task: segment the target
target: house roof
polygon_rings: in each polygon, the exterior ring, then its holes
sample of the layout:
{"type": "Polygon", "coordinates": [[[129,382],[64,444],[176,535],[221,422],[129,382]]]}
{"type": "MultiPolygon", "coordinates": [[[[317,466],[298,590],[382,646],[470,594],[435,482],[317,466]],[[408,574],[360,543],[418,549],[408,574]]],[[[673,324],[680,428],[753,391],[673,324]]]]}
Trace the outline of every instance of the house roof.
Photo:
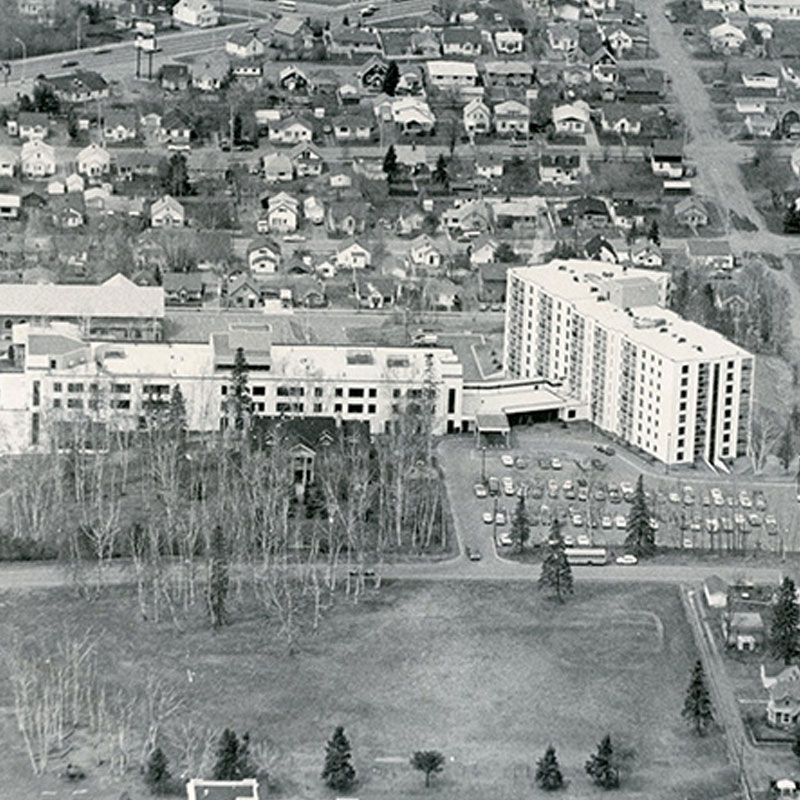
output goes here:
{"type": "Polygon", "coordinates": [[[521,61],[512,61],[504,60],[502,61],[488,61],[484,63],[484,70],[489,75],[516,75],[520,74],[529,75],[533,75],[534,68],[532,63],[521,61]]]}
{"type": "Polygon", "coordinates": [[[739,633],[754,632],[763,631],[765,627],[760,612],[745,612],[739,611],[731,614],[729,624],[730,630],[739,633]]]}
{"type": "MultiPolygon", "coordinates": [[[[674,212],[677,215],[682,215],[691,210],[698,210],[707,215],[708,213],[703,203],[695,197],[685,197],[676,204],[674,212]]],[[[693,243],[703,241],[692,239],[687,243],[691,246],[693,243]]]]}
{"type": "Polygon", "coordinates": [[[70,92],[77,89],[84,88],[94,91],[102,91],[108,88],[108,83],[99,73],[92,71],[76,70],[71,75],[63,76],[57,76],[46,78],[46,81],[57,91],[70,92]]]}
{"type": "Polygon", "coordinates": [[[687,241],[687,247],[690,254],[694,256],[713,257],[717,256],[722,257],[727,257],[732,255],[732,253],[729,242],[726,240],[691,239],[687,241]]]}
{"type": "Polygon", "coordinates": [[[657,139],[653,141],[652,150],[652,155],[657,161],[665,158],[680,159],[683,157],[683,146],[681,141],[676,139],[657,139]]]}
{"type": "Polygon", "coordinates": [[[540,160],[540,166],[547,167],[557,167],[575,169],[580,166],[580,154],[576,152],[572,153],[564,152],[566,153],[542,153],[540,160]]]}
{"type": "Polygon", "coordinates": [[[460,76],[477,77],[477,70],[473,61],[460,61],[438,60],[436,61],[428,61],[426,65],[429,72],[432,76],[437,75],[453,75],[460,76]]]}
{"type": "Polygon", "coordinates": [[[104,115],[104,128],[114,128],[119,126],[123,126],[134,131],[136,127],[136,115],[133,110],[125,109],[109,109],[104,115]]]}
{"type": "Polygon", "coordinates": [[[247,244],[247,250],[248,253],[265,248],[267,248],[279,255],[281,254],[281,249],[279,244],[269,237],[257,237],[247,244]]]}
{"type": "Polygon", "coordinates": [[[709,593],[727,593],[728,584],[718,575],[712,575],[704,580],[704,586],[709,593]]]}
{"type": "Polygon", "coordinates": [[[469,27],[449,27],[444,29],[441,34],[442,44],[464,44],[468,43],[477,44],[481,44],[482,40],[481,32],[477,28],[469,27]]]}
{"type": "Polygon", "coordinates": [[[164,318],[163,292],[160,287],[138,287],[122,274],[116,274],[100,285],[74,285],[70,284],[46,285],[4,284],[0,297],[0,314],[11,316],[107,317],[112,318],[164,318]]]}
{"type": "Polygon", "coordinates": [[[21,126],[48,127],[49,123],[49,118],[46,113],[38,112],[20,111],[17,117],[18,124],[21,126]]]}
{"type": "Polygon", "coordinates": [[[184,289],[191,291],[202,291],[204,279],[202,273],[198,272],[165,272],[162,276],[162,285],[165,291],[177,291],[184,289]]]}
{"type": "Polygon", "coordinates": [[[296,36],[305,26],[304,20],[300,17],[289,15],[285,15],[275,23],[273,30],[274,33],[290,36],[296,36]]]}
{"type": "Polygon", "coordinates": [[[245,47],[249,45],[254,40],[260,41],[256,33],[246,30],[239,29],[231,33],[228,37],[227,41],[240,46],[245,47]]]}

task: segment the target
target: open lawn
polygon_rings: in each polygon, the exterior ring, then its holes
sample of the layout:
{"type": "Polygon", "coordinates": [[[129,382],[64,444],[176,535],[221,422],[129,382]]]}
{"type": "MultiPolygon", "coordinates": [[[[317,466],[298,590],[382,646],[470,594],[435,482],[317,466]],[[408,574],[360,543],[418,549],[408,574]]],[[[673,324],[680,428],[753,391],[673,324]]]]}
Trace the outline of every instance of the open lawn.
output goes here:
{"type": "MultiPolygon", "coordinates": [[[[688,732],[679,715],[685,687],[696,654],[675,587],[658,586],[590,586],[578,582],[575,597],[561,607],[527,583],[388,583],[355,606],[342,601],[325,619],[319,633],[302,640],[298,653],[288,655],[272,626],[244,607],[235,611],[233,624],[214,634],[199,614],[179,633],[169,622],[159,627],[139,620],[132,594],[121,588],[89,605],[61,591],[2,596],[4,618],[46,643],[66,623],[97,632],[109,684],[131,691],[140,684],[148,665],[164,671],[186,696],[187,708],[217,730],[229,725],[278,744],[274,776],[284,797],[327,797],[318,779],[325,742],[336,724],[343,724],[350,737],[361,782],[352,795],[364,798],[432,797],[470,800],[487,797],[531,798],[534,763],[549,742],[554,743],[570,786],[565,797],[597,795],[583,772],[584,761],[605,732],[636,750],[633,768],[616,797],[693,798],[722,796],[731,791],[733,774],[727,765],[719,733],[699,740],[688,732]],[[411,750],[439,748],[447,757],[445,771],[428,793],[406,762],[411,750]]],[[[33,796],[60,786],[56,778],[30,779],[10,713],[2,718],[0,764],[5,797],[33,796]]],[[[91,798],[116,800],[124,787],[134,800],[145,795],[134,774],[126,784],[100,785],[92,775],[86,782],[91,798]]],[[[5,681],[0,682],[0,702],[7,709],[12,701],[5,681]]],[[[83,761],[93,776],[105,770],[83,761]]]]}

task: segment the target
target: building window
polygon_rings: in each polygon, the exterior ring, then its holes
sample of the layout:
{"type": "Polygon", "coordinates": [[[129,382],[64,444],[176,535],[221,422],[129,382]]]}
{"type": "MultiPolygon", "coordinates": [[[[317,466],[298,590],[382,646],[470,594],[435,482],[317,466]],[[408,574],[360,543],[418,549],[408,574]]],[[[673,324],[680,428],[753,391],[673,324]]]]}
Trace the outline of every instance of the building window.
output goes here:
{"type": "Polygon", "coordinates": [[[334,391],[335,397],[339,398],[343,397],[343,388],[341,387],[336,387],[334,391]]]}
{"type": "Polygon", "coordinates": [[[53,385],[53,391],[56,392],[61,392],[62,390],[62,386],[61,382],[55,382],[53,385]]]}
{"type": "Polygon", "coordinates": [[[684,460],[684,454],[681,450],[676,453],[676,461],[680,461],[684,460]]]}
{"type": "Polygon", "coordinates": [[[314,397],[318,397],[318,398],[323,396],[323,391],[322,387],[315,387],[314,390],[314,397]]]}
{"type": "Polygon", "coordinates": [[[681,371],[682,374],[688,374],[689,370],[689,365],[686,365],[686,364],[682,366],[681,371]]]}
{"type": "Polygon", "coordinates": [[[341,413],[342,411],[342,404],[340,403],[335,403],[334,406],[334,412],[337,413],[341,413]]]}
{"type": "Polygon", "coordinates": [[[35,446],[39,444],[40,432],[40,417],[38,412],[32,414],[31,421],[31,445],[35,446]]]}
{"type": "Polygon", "coordinates": [[[323,408],[323,404],[320,402],[315,402],[313,405],[313,413],[318,413],[316,414],[322,413],[323,408]]]}
{"type": "Polygon", "coordinates": [[[369,404],[368,407],[368,413],[371,414],[375,414],[376,412],[376,404],[369,404]]]}
{"type": "Polygon", "coordinates": [[[67,402],[67,407],[71,409],[83,409],[83,401],[78,398],[69,398],[67,402]]]}
{"type": "Polygon", "coordinates": [[[276,392],[277,396],[282,397],[293,396],[297,396],[301,397],[304,396],[304,390],[302,387],[290,386],[278,386],[276,392]]]}
{"type": "Polygon", "coordinates": [[[266,386],[253,386],[252,389],[252,394],[255,398],[255,396],[265,396],[266,390],[266,386]]]}
{"type": "Polygon", "coordinates": [[[347,395],[351,398],[364,398],[364,389],[356,387],[354,388],[350,388],[347,395]]]}
{"type": "Polygon", "coordinates": [[[56,369],[57,367],[57,360],[55,359],[50,359],[50,369],[56,369]]]}
{"type": "Polygon", "coordinates": [[[61,398],[57,398],[53,399],[53,408],[61,408],[62,403],[61,398]]]}
{"type": "Polygon", "coordinates": [[[68,392],[73,393],[82,393],[84,389],[83,383],[69,383],[67,389],[68,387],[68,392]]]}
{"type": "Polygon", "coordinates": [[[226,394],[227,396],[227,392],[228,388],[227,385],[223,385],[220,387],[221,395],[225,396],[226,394]]]}
{"type": "Polygon", "coordinates": [[[130,393],[131,389],[131,384],[112,384],[112,393],[130,393]]]}
{"type": "Polygon", "coordinates": [[[32,395],[33,393],[32,402],[33,406],[40,406],[40,381],[33,381],[32,390],[32,395]]]}
{"type": "Polygon", "coordinates": [[[129,399],[121,399],[112,401],[112,407],[116,409],[129,410],[131,405],[129,399]]]}
{"type": "Polygon", "coordinates": [[[369,388],[368,394],[369,398],[376,398],[377,396],[377,389],[375,388],[369,388]]]}
{"type": "Polygon", "coordinates": [[[350,403],[347,407],[348,413],[352,413],[356,414],[359,413],[363,413],[364,406],[360,403],[350,403]]]}

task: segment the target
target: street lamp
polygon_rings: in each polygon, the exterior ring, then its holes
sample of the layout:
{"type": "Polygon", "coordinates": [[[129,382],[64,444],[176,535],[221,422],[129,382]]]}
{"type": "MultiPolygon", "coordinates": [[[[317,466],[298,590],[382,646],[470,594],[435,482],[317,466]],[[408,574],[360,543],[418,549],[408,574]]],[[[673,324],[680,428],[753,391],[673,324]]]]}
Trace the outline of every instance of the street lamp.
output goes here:
{"type": "Polygon", "coordinates": [[[14,42],[19,43],[22,49],[22,63],[20,73],[20,82],[24,81],[25,64],[27,57],[27,49],[25,44],[23,40],[18,37],[14,37],[14,42]]]}
{"type": "Polygon", "coordinates": [[[486,445],[481,445],[481,480],[484,485],[486,482],[486,472],[485,468],[486,460],[486,445]]]}
{"type": "Polygon", "coordinates": [[[492,535],[493,543],[496,544],[497,517],[498,509],[498,498],[496,494],[494,497],[493,510],[492,535]]]}

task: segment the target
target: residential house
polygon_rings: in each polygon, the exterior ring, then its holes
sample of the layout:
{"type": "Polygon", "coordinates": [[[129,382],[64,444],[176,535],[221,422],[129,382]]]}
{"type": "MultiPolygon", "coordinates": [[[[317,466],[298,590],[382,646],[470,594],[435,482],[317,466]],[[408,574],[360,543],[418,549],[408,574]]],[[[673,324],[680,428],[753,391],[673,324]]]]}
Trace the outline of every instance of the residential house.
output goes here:
{"type": "Polygon", "coordinates": [[[290,159],[295,173],[298,177],[308,177],[319,176],[322,172],[324,164],[324,160],[321,152],[315,145],[308,143],[300,143],[293,148],[289,154],[290,159]]]}
{"type": "Polygon", "coordinates": [[[353,175],[349,170],[340,168],[338,169],[333,169],[329,175],[328,184],[332,189],[341,190],[351,189],[353,182],[353,175]]]}
{"type": "Polygon", "coordinates": [[[165,306],[201,306],[205,295],[205,285],[203,275],[198,272],[164,272],[162,276],[162,284],[164,291],[165,306]]]}
{"type": "Polygon", "coordinates": [[[637,106],[633,104],[612,103],[602,105],[600,118],[601,128],[604,132],[614,133],[626,136],[630,135],[635,136],[641,134],[642,128],[641,112],[637,106]]]}
{"type": "Polygon", "coordinates": [[[441,217],[441,224],[454,234],[464,233],[470,231],[486,232],[492,229],[493,221],[490,207],[482,200],[468,200],[464,201],[456,201],[453,206],[445,210],[441,217]]]}
{"type": "Polygon", "coordinates": [[[21,195],[19,193],[3,192],[0,195],[0,219],[18,219],[20,214],[22,203],[21,195]]]}
{"type": "Polygon", "coordinates": [[[309,76],[306,71],[295,65],[288,65],[280,70],[278,77],[278,85],[284,90],[295,93],[300,92],[310,92],[314,88],[309,76]]]}
{"type": "Polygon", "coordinates": [[[396,303],[399,293],[399,286],[394,278],[372,275],[357,275],[355,282],[355,295],[360,308],[377,309],[388,308],[396,303]]]}
{"type": "Polygon", "coordinates": [[[373,132],[373,121],[366,112],[362,114],[349,112],[345,115],[338,117],[332,122],[333,128],[333,134],[337,143],[358,141],[361,142],[367,142],[372,138],[373,132]]]}
{"type": "Polygon", "coordinates": [[[491,264],[495,261],[497,251],[499,246],[497,241],[490,236],[485,234],[476,239],[469,245],[468,250],[470,265],[479,267],[491,264]]]}
{"type": "Polygon", "coordinates": [[[112,195],[112,186],[108,183],[104,184],[91,186],[82,192],[85,208],[92,211],[105,212],[108,203],[112,195]]]}
{"type": "Polygon", "coordinates": [[[531,232],[535,229],[541,215],[546,213],[546,204],[542,198],[531,196],[512,198],[493,198],[488,201],[492,210],[492,216],[496,227],[504,229],[525,230],[531,232]]]}
{"type": "Polygon", "coordinates": [[[15,150],[9,147],[0,146],[0,177],[14,177],[19,163],[19,156],[15,150]]]}
{"type": "Polygon", "coordinates": [[[766,638],[766,629],[760,613],[753,611],[737,611],[724,615],[722,621],[722,630],[726,646],[734,648],[738,651],[755,651],[763,648],[766,638]]]}
{"type": "Polygon", "coordinates": [[[613,84],[617,82],[618,76],[617,61],[616,57],[602,42],[595,50],[587,54],[585,60],[589,67],[592,78],[601,84],[613,84]]]}
{"type": "Polygon", "coordinates": [[[40,178],[54,175],[56,171],[55,149],[38,138],[23,143],[20,154],[21,170],[23,175],[28,178],[40,178]]]}
{"type": "Polygon", "coordinates": [[[247,248],[247,262],[250,270],[255,274],[269,274],[277,272],[280,265],[282,256],[280,246],[273,239],[266,237],[260,237],[251,241],[247,248]]]}
{"type": "Polygon", "coordinates": [[[291,233],[297,229],[299,218],[299,201],[284,191],[269,198],[267,213],[268,226],[270,231],[281,233],[291,233]]]}
{"type": "Polygon", "coordinates": [[[203,92],[215,92],[221,89],[231,74],[231,65],[227,56],[219,52],[210,52],[198,56],[190,66],[191,78],[193,87],[203,92]]]}
{"type": "Polygon", "coordinates": [[[320,225],[324,223],[325,219],[325,210],[323,204],[313,195],[305,198],[303,202],[303,215],[308,222],[315,225],[320,225]]]}
{"type": "Polygon", "coordinates": [[[634,44],[633,38],[627,29],[621,25],[610,25],[605,28],[603,32],[603,36],[606,43],[617,56],[621,56],[632,51],[634,44]]]}
{"type": "MultiPolygon", "coordinates": [[[[229,285],[225,293],[227,308],[263,308],[265,297],[265,287],[256,278],[249,275],[239,275],[229,285]]],[[[204,800],[202,795],[198,800],[204,800]]]]}
{"type": "Polygon", "coordinates": [[[487,152],[479,151],[475,160],[475,171],[481,177],[489,181],[502,177],[504,170],[504,161],[502,157],[497,155],[491,151],[487,152]]]}
{"type": "Polygon", "coordinates": [[[620,96],[629,102],[644,105],[653,105],[660,104],[663,100],[665,93],[664,75],[658,71],[639,68],[619,71],[620,96]]]}
{"type": "Polygon", "coordinates": [[[71,229],[82,227],[85,223],[85,206],[82,196],[75,194],[67,194],[53,198],[50,205],[52,213],[53,222],[56,227],[63,229],[71,229]]]}
{"type": "Polygon", "coordinates": [[[506,100],[495,105],[493,109],[494,121],[494,128],[499,135],[528,136],[530,125],[530,112],[527,105],[516,100],[506,100]]]}
{"type": "Polygon", "coordinates": [[[360,199],[348,199],[330,203],[329,202],[326,215],[326,225],[329,234],[336,236],[353,236],[359,233],[363,233],[365,229],[368,209],[366,203],[360,199]]]}
{"type": "Polygon", "coordinates": [[[23,112],[18,113],[16,124],[17,135],[22,139],[42,139],[46,138],[49,132],[49,118],[47,114],[38,112],[23,112]]]}
{"type": "Polygon", "coordinates": [[[467,58],[472,58],[481,54],[483,47],[482,33],[478,28],[454,26],[446,28],[442,31],[441,40],[442,52],[444,56],[459,56],[467,58]]]}
{"type": "Polygon", "coordinates": [[[269,123],[268,130],[268,137],[270,142],[278,144],[291,145],[296,145],[302,143],[311,143],[313,136],[313,127],[310,123],[299,117],[293,115],[284,119],[269,123]]]}
{"type": "Polygon", "coordinates": [[[619,257],[616,250],[607,238],[599,234],[595,234],[585,242],[582,246],[583,255],[588,259],[594,261],[600,261],[614,264],[619,263],[619,257]]]}
{"type": "Polygon", "coordinates": [[[555,19],[570,22],[577,22],[580,18],[583,7],[583,3],[577,2],[577,0],[556,0],[551,7],[551,13],[555,19]]]}
{"type": "Polygon", "coordinates": [[[191,82],[191,77],[189,67],[184,64],[170,64],[163,65],[159,71],[159,77],[161,88],[167,91],[173,91],[177,92],[184,91],[188,88],[191,82]]]}
{"type": "Polygon", "coordinates": [[[192,128],[179,112],[174,110],[165,114],[162,119],[160,131],[160,137],[162,142],[169,144],[177,144],[184,145],[190,143],[192,134],[192,128]]]}
{"type": "Polygon", "coordinates": [[[653,142],[650,161],[652,172],[656,175],[668,178],[679,178],[683,176],[683,149],[682,144],[679,140],[663,139],[658,139],[653,142]]]}
{"type": "Polygon", "coordinates": [[[744,124],[747,131],[752,137],[765,139],[772,137],[779,126],[779,120],[771,113],[764,113],[762,114],[749,114],[745,116],[744,124]]]}
{"type": "Polygon", "coordinates": [[[587,131],[590,124],[590,111],[588,103],[580,99],[574,102],[555,106],[552,110],[552,119],[556,133],[583,136],[587,131]]]}
{"type": "Polygon", "coordinates": [[[294,165],[289,155],[283,153],[273,152],[263,156],[262,163],[265,181],[268,183],[290,182],[294,176],[294,165]]]}
{"type": "Polygon", "coordinates": [[[392,120],[404,134],[421,134],[430,133],[434,128],[436,119],[427,102],[415,97],[396,98],[391,105],[391,114],[392,120]]]}
{"type": "Polygon", "coordinates": [[[397,218],[396,229],[399,236],[410,236],[415,234],[422,230],[425,222],[425,214],[415,206],[411,205],[402,208],[397,218]]]}
{"type": "Polygon", "coordinates": [[[312,34],[302,17],[285,13],[276,23],[272,30],[272,45],[278,48],[290,51],[299,51],[311,46],[312,40],[312,34]]]}
{"type": "Polygon", "coordinates": [[[744,44],[747,40],[747,35],[742,29],[726,21],[711,28],[708,32],[709,39],[713,50],[720,52],[732,53],[741,51],[744,44]]]}
{"type": "Polygon", "coordinates": [[[378,56],[372,56],[358,69],[357,76],[360,86],[364,89],[371,92],[381,92],[386,74],[388,70],[388,63],[378,56]]]}
{"type": "Polygon", "coordinates": [[[761,97],[750,94],[735,96],[734,101],[735,108],[738,113],[746,115],[764,115],[767,110],[767,106],[771,98],[761,96],[761,97]]]}
{"type": "Polygon", "coordinates": [[[213,149],[205,148],[203,149],[187,154],[187,170],[190,182],[194,182],[202,180],[221,181],[225,180],[229,167],[229,162],[224,154],[213,149]]]}
{"type": "Polygon", "coordinates": [[[629,253],[631,262],[634,266],[641,267],[658,269],[662,267],[664,263],[663,255],[659,246],[648,240],[642,240],[632,244],[629,253]]]}
{"type": "Polygon", "coordinates": [[[719,240],[694,238],[686,241],[686,253],[690,263],[694,266],[714,271],[719,270],[728,271],[734,269],[734,258],[728,240],[719,240]]]}
{"type": "Polygon", "coordinates": [[[62,195],[66,193],[66,189],[65,182],[60,179],[54,179],[48,182],[46,189],[48,196],[62,195]]]}
{"type": "Polygon", "coordinates": [[[93,142],[78,152],[76,160],[78,173],[89,178],[97,178],[110,172],[111,158],[107,150],[99,144],[93,142]]]}
{"type": "Polygon", "coordinates": [[[210,0],[180,0],[172,9],[172,16],[174,21],[178,23],[194,27],[207,28],[219,25],[219,15],[213,4],[210,0]]]}
{"type": "Polygon", "coordinates": [[[177,200],[171,196],[167,194],[158,199],[151,205],[150,212],[150,222],[152,227],[157,228],[165,228],[184,227],[186,219],[186,214],[184,206],[177,200]]]}
{"type": "Polygon", "coordinates": [[[63,102],[76,104],[107,99],[110,95],[110,86],[102,76],[96,72],[85,70],[77,70],[70,75],[39,78],[41,85],[49,86],[57,97],[63,102]]]}
{"type": "Polygon", "coordinates": [[[558,186],[569,186],[577,183],[581,174],[580,153],[550,153],[544,152],[539,159],[539,179],[541,183],[558,186]]]}
{"type": "Polygon", "coordinates": [[[443,258],[442,252],[431,237],[426,234],[423,234],[411,241],[409,249],[409,260],[412,265],[416,267],[422,267],[430,269],[437,269],[441,267],[443,258]]]}
{"type": "Polygon", "coordinates": [[[579,45],[579,31],[576,26],[568,23],[559,22],[548,25],[546,35],[548,44],[553,51],[566,55],[575,52],[579,45]]]}
{"type": "Polygon", "coordinates": [[[437,60],[437,61],[426,61],[426,68],[431,86],[440,89],[458,89],[477,86],[478,73],[474,62],[470,61],[437,60]]]}
{"type": "Polygon", "coordinates": [[[563,225],[570,226],[576,226],[580,224],[593,228],[606,227],[611,224],[611,215],[606,201],[598,197],[589,197],[583,196],[570,201],[559,212],[559,217],[563,225]]]}
{"type": "Polygon", "coordinates": [[[360,104],[361,94],[361,90],[357,82],[344,81],[337,88],[336,93],[339,103],[343,106],[353,106],[360,104]]]}
{"type": "Polygon", "coordinates": [[[487,86],[495,88],[529,87],[533,82],[534,76],[534,65],[526,61],[516,60],[507,61],[488,61],[483,64],[484,76],[484,82],[487,86]]]}
{"type": "Polygon", "coordinates": [[[645,216],[644,211],[636,199],[629,197],[618,197],[613,198],[611,205],[612,221],[615,226],[625,231],[629,231],[635,227],[643,231],[645,224],[645,216]]]}
{"type": "Polygon", "coordinates": [[[491,111],[481,98],[473,98],[463,107],[462,114],[462,119],[465,130],[471,134],[486,134],[490,132],[492,119],[491,111]]]}
{"type": "Polygon", "coordinates": [[[768,691],[767,714],[767,723],[773,727],[794,731],[800,718],[800,668],[795,664],[785,667],[778,675],[767,677],[763,663],[760,668],[762,685],[768,691]]]}
{"type": "Polygon", "coordinates": [[[254,91],[260,87],[262,83],[264,72],[264,64],[261,58],[242,59],[236,60],[230,67],[231,72],[237,83],[241,85],[249,91],[254,91]]]}
{"type": "Polygon", "coordinates": [[[248,58],[262,56],[265,52],[265,46],[255,31],[247,29],[243,30],[239,29],[230,34],[225,43],[225,52],[230,55],[236,58],[248,58]]]}
{"type": "Polygon", "coordinates": [[[425,58],[438,58],[441,53],[441,47],[439,39],[433,30],[416,30],[410,35],[409,46],[412,55],[425,58]]]}
{"type": "Polygon", "coordinates": [[[494,35],[495,50],[499,54],[510,55],[523,53],[524,47],[524,37],[521,32],[514,30],[506,30],[504,31],[496,31],[494,35]]]}
{"type": "Polygon", "coordinates": [[[325,37],[330,55],[341,55],[351,58],[358,55],[383,54],[383,49],[380,38],[374,31],[361,28],[346,26],[342,26],[338,29],[326,31],[325,37]]]}
{"type": "Polygon", "coordinates": [[[336,252],[336,266],[339,268],[358,269],[362,269],[370,267],[372,263],[372,256],[371,251],[356,240],[352,240],[339,247],[336,252]]]}
{"type": "Polygon", "coordinates": [[[676,205],[674,209],[674,218],[681,224],[687,227],[693,228],[706,227],[709,223],[709,214],[705,206],[699,199],[690,196],[682,199],[676,205]]]}
{"type": "Polygon", "coordinates": [[[728,584],[721,578],[717,575],[711,575],[703,581],[703,594],[709,609],[723,609],[727,608],[728,600],[728,584]]]}
{"type": "Polygon", "coordinates": [[[720,13],[724,16],[731,14],[739,13],[741,6],[741,0],[701,0],[701,6],[702,10],[720,13]]]}
{"type": "Polygon", "coordinates": [[[506,296],[507,274],[510,264],[497,264],[490,262],[479,265],[477,270],[478,280],[478,298],[482,303],[495,304],[505,304],[506,296]]]}
{"type": "Polygon", "coordinates": [[[741,77],[742,84],[749,89],[755,89],[771,91],[778,89],[780,82],[780,74],[777,68],[767,65],[760,65],[749,68],[742,68],[741,77]]]}
{"type": "Polygon", "coordinates": [[[137,178],[157,177],[162,157],[154,153],[135,149],[122,150],[114,154],[112,161],[115,166],[118,177],[123,180],[133,180],[137,178]]]}
{"type": "Polygon", "coordinates": [[[117,143],[134,140],[137,134],[136,115],[134,111],[130,110],[111,109],[104,113],[102,128],[103,137],[106,142],[117,143]]]}

